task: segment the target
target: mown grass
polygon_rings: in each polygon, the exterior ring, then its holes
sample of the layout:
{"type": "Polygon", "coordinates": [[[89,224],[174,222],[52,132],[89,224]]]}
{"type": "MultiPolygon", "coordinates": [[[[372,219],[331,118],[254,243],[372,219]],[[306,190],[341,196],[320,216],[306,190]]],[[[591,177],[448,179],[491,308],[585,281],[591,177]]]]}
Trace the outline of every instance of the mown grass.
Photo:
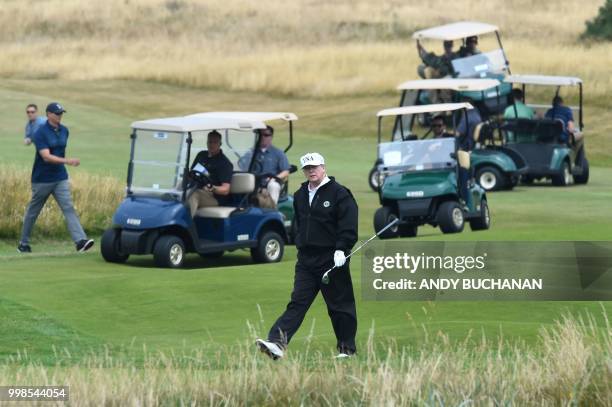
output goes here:
{"type": "Polygon", "coordinates": [[[266,405],[270,406],[303,405],[579,405],[605,406],[612,402],[612,329],[604,313],[605,324],[602,328],[588,315],[564,315],[552,327],[539,330],[537,346],[529,346],[475,333],[457,341],[443,334],[432,335],[417,347],[399,346],[391,340],[380,342],[374,340],[375,328],[371,329],[365,348],[352,360],[334,361],[329,354],[306,348],[300,352],[289,352],[287,358],[274,363],[256,352],[251,340],[257,336],[257,327],[251,326],[250,338],[234,346],[221,349],[212,354],[200,350],[186,353],[169,353],[144,351],[144,359],[137,361],[122,353],[103,349],[75,363],[69,353],[57,349],[56,366],[45,366],[31,360],[27,354],[13,355],[0,369],[0,383],[36,383],[40,385],[70,385],[70,404],[82,406],[115,405],[266,405]]]}

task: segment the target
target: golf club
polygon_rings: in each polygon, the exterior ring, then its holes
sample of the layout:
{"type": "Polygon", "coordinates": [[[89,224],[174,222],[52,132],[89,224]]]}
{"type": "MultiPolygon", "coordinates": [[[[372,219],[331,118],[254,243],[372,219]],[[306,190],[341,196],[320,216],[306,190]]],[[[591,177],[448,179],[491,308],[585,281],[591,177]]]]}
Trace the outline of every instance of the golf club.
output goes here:
{"type": "MultiPolygon", "coordinates": [[[[396,218],[362,244],[350,253],[346,258],[349,258],[382,233],[394,225],[399,222],[400,218],[396,218]]],[[[335,265],[329,269],[325,272],[321,280],[323,284],[328,284],[330,280],[329,274],[332,270],[336,268],[335,265]]]]}

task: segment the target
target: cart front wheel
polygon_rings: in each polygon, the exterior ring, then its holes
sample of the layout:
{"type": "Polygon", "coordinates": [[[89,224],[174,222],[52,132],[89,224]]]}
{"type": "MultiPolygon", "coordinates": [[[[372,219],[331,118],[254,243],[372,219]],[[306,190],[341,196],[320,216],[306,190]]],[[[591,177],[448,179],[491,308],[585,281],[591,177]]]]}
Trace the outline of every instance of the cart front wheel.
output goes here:
{"type": "Polygon", "coordinates": [[[182,239],[176,236],[168,235],[161,236],[156,242],[153,250],[154,260],[157,266],[167,268],[178,268],[182,266],[184,262],[186,252],[185,251],[185,245],[182,239]]]}

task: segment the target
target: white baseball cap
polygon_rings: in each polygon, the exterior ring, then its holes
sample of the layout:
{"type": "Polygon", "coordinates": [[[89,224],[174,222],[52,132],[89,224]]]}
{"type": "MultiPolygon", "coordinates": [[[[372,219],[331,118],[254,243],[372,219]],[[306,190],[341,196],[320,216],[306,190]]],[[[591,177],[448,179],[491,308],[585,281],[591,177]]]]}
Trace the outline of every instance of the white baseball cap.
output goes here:
{"type": "Polygon", "coordinates": [[[307,166],[313,166],[324,165],[325,163],[323,156],[318,153],[314,152],[312,153],[308,153],[301,157],[300,160],[301,168],[303,168],[307,166]]]}

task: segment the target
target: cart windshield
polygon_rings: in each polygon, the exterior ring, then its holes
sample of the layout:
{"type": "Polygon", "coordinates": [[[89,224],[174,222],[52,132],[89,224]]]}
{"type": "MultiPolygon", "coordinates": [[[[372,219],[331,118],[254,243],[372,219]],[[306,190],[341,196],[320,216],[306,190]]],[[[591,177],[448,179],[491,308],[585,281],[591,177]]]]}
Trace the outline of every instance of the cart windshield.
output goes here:
{"type": "Polygon", "coordinates": [[[458,78],[483,78],[488,76],[488,74],[503,74],[507,69],[506,63],[503,51],[500,48],[495,50],[466,57],[454,59],[452,62],[453,68],[458,78]]]}
{"type": "Polygon", "coordinates": [[[393,171],[419,171],[431,169],[436,169],[451,168],[455,166],[455,159],[453,158],[455,151],[455,138],[442,138],[438,139],[388,142],[379,144],[379,156],[382,157],[384,170],[393,171]]]}
{"type": "Polygon", "coordinates": [[[167,132],[144,130],[135,130],[136,138],[134,142],[134,152],[132,181],[129,187],[133,193],[164,193],[176,191],[182,178],[182,165],[185,152],[184,146],[187,134],[179,132],[167,132]]]}

